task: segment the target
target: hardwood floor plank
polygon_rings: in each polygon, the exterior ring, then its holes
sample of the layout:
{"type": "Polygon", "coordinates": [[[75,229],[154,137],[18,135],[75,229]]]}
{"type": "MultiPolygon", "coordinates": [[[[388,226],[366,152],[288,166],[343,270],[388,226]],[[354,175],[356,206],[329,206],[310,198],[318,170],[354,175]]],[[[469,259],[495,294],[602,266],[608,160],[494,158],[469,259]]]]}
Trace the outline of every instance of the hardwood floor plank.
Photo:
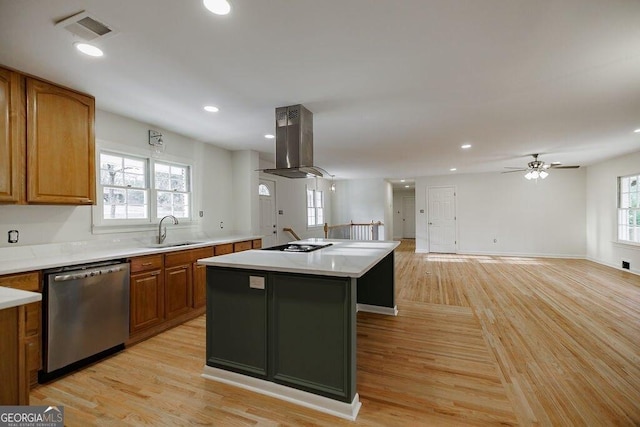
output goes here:
{"type": "Polygon", "coordinates": [[[397,317],[358,313],[358,389],[363,406],[355,423],[261,395],[201,378],[205,352],[205,321],[203,316],[127,349],[107,359],[31,392],[32,405],[65,405],[66,425],[175,425],[260,426],[293,425],[333,426],[460,425],[640,425],[640,277],[585,260],[443,254],[415,254],[415,241],[404,241],[396,253],[397,317]]]}

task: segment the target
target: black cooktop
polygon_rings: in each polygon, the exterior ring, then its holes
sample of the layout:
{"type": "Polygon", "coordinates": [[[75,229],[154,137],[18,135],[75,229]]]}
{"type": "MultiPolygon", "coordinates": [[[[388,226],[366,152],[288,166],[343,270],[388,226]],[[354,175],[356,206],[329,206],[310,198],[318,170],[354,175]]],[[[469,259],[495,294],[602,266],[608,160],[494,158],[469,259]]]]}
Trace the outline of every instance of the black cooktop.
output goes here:
{"type": "Polygon", "coordinates": [[[287,252],[310,252],[327,247],[332,245],[332,243],[322,244],[314,244],[292,243],[282,245],[263,248],[263,250],[271,250],[287,252]]]}

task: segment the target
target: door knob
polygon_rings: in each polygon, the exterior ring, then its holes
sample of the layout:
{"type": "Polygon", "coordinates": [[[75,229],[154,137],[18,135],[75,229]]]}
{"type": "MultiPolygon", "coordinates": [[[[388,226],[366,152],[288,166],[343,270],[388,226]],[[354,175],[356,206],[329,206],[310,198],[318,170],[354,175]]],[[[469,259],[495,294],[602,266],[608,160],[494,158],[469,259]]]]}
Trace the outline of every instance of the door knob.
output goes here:
{"type": "Polygon", "coordinates": [[[427,223],[430,225],[432,225],[432,222],[427,223]]]}

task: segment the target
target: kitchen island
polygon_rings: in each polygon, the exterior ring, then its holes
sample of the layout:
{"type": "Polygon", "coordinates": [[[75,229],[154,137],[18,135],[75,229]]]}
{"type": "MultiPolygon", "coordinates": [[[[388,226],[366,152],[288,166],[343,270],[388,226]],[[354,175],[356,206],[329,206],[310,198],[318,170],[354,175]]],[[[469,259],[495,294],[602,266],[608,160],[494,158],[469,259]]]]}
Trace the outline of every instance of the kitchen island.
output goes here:
{"type": "Polygon", "coordinates": [[[302,253],[267,250],[254,250],[199,260],[200,264],[207,265],[207,346],[204,377],[253,390],[352,420],[357,416],[360,405],[356,387],[356,312],[360,310],[395,315],[394,252],[399,242],[310,239],[295,243],[331,245],[312,252],[302,253]]]}

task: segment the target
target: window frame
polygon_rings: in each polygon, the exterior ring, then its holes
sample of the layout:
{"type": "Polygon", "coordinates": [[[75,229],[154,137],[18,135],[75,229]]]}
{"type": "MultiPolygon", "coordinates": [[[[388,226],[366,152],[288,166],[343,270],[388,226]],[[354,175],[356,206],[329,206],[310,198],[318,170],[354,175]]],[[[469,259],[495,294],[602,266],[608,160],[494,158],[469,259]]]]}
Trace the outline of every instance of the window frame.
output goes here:
{"type": "Polygon", "coordinates": [[[153,219],[158,220],[165,216],[158,216],[158,201],[157,203],[158,192],[162,192],[174,194],[184,194],[188,196],[187,211],[187,217],[177,217],[179,221],[191,222],[193,217],[193,188],[192,173],[193,167],[190,165],[172,161],[165,161],[158,159],[151,159],[151,168],[153,171],[151,178],[152,182],[152,194],[154,202],[151,209],[153,212],[153,219]],[[187,191],[182,191],[175,190],[170,191],[157,188],[156,173],[155,166],[159,164],[171,167],[187,168],[186,177],[186,183],[187,191]]]}
{"type": "Polygon", "coordinates": [[[619,176],[617,180],[617,195],[616,218],[616,241],[622,244],[629,245],[640,246],[640,172],[623,176],[619,176]],[[623,182],[626,178],[630,181],[635,178],[636,183],[634,192],[629,188],[624,191],[623,182]],[[629,240],[622,238],[623,228],[627,228],[627,237],[629,234],[629,228],[632,228],[635,235],[635,240],[629,240]],[[636,207],[631,206],[623,207],[623,194],[628,194],[629,200],[635,193],[635,203],[632,203],[630,199],[627,205],[636,204],[636,207]],[[636,218],[636,224],[630,226],[629,221],[630,214],[636,218]],[[625,219],[624,223],[622,220],[623,216],[625,219]]]}
{"type": "Polygon", "coordinates": [[[324,213],[325,207],[325,199],[323,190],[319,190],[315,188],[311,188],[307,185],[305,193],[305,211],[307,230],[320,228],[324,226],[324,221],[325,217],[324,213]],[[310,209],[314,209],[314,224],[310,224],[308,220],[312,217],[308,214],[310,209]],[[320,198],[320,206],[317,206],[317,198],[319,192],[320,198]],[[311,193],[312,206],[309,206],[309,193],[311,193]],[[319,215],[321,220],[319,222],[319,215]],[[321,212],[321,215],[318,213],[321,212]]]}
{"type": "Polygon", "coordinates": [[[161,159],[154,158],[150,153],[142,154],[134,150],[114,149],[107,146],[96,149],[96,172],[97,176],[96,183],[98,197],[92,213],[93,222],[91,231],[98,234],[103,233],[138,230],[146,230],[156,227],[160,219],[157,215],[158,210],[157,199],[158,191],[167,191],[156,189],[156,163],[178,167],[187,168],[187,191],[179,192],[189,196],[187,217],[179,217],[180,226],[189,226],[194,223],[194,167],[192,163],[165,157],[161,159]],[[101,154],[111,155],[126,158],[145,161],[145,173],[147,197],[147,218],[132,219],[104,218],[104,187],[110,185],[103,185],[101,177],[101,154]]]}
{"type": "Polygon", "coordinates": [[[130,225],[145,225],[150,223],[150,210],[151,196],[150,191],[151,182],[150,171],[151,165],[149,159],[142,156],[105,149],[100,149],[98,155],[98,165],[97,194],[99,194],[96,205],[98,212],[99,223],[103,226],[130,225]],[[146,218],[104,218],[105,203],[104,198],[104,186],[127,190],[133,188],[129,186],[107,185],[103,185],[101,175],[102,170],[101,163],[101,158],[102,154],[116,156],[125,159],[143,161],[145,165],[145,187],[133,187],[145,191],[147,199],[146,218]]]}

